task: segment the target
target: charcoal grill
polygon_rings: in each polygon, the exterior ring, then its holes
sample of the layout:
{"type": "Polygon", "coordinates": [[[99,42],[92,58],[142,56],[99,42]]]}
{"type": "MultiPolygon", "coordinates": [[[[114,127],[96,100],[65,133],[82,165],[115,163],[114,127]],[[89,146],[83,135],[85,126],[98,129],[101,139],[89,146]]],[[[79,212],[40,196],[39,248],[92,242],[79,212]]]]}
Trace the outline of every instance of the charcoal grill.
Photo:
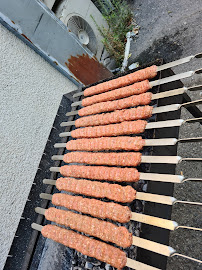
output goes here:
{"type": "MultiPolygon", "coordinates": [[[[56,187],[49,185],[43,185],[43,178],[57,179],[59,174],[53,171],[50,175],[49,168],[52,166],[60,166],[64,163],[60,161],[50,161],[53,154],[61,155],[65,153],[65,148],[54,149],[54,143],[59,142],[65,143],[72,138],[66,137],[59,139],[58,134],[64,131],[64,128],[60,127],[60,123],[67,120],[65,113],[69,111],[76,111],[77,107],[70,108],[72,101],[79,101],[82,97],[73,98],[71,93],[63,96],[48,140],[33,184],[15,236],[5,265],[4,270],[27,269],[33,270],[40,269],[70,269],[113,269],[113,267],[100,262],[95,259],[84,256],[75,251],[43,238],[38,232],[31,229],[31,223],[34,222],[43,225],[50,223],[41,215],[39,215],[34,212],[35,207],[40,206],[47,209],[51,204],[48,200],[40,200],[39,195],[42,192],[52,194],[56,192],[56,187]]],[[[166,269],[167,257],[133,246],[127,249],[127,255],[131,258],[152,266],[162,269],[166,269]]],[[[169,231],[160,228],[134,222],[132,229],[134,234],[139,235],[143,238],[167,245],[169,244],[169,231]]],[[[143,202],[136,200],[130,205],[132,211],[141,212],[148,215],[169,219],[171,218],[171,206],[148,202],[143,202]]],[[[173,183],[146,181],[141,181],[132,185],[139,191],[145,191],[156,194],[160,194],[169,196],[173,195],[173,183]]],[[[154,129],[145,132],[146,138],[178,138],[179,131],[179,127],[173,127],[171,128],[154,129]]],[[[139,170],[143,172],[149,172],[169,174],[175,174],[175,165],[171,164],[164,164],[164,166],[157,164],[141,164],[139,170]]],[[[147,147],[143,150],[143,154],[159,156],[176,156],[177,152],[177,145],[173,146],[159,147],[147,147]]],[[[153,105],[160,106],[171,104],[180,104],[191,101],[188,94],[184,93],[180,95],[153,101],[153,105]]],[[[152,88],[152,93],[162,92],[183,87],[181,80],[169,83],[152,88]]],[[[151,121],[159,121],[176,119],[180,118],[180,109],[178,111],[163,113],[151,118],[151,121]]],[[[202,112],[195,106],[186,108],[195,118],[202,117],[202,112]]],[[[174,74],[170,68],[159,73],[158,78],[162,78],[170,76],[174,74]]],[[[153,64],[161,65],[164,61],[161,59],[141,67],[144,68],[153,64]]],[[[75,120],[79,116],[71,116],[67,119],[71,121],[75,120]]],[[[65,132],[71,131],[73,127],[69,126],[65,128],[65,132]]],[[[80,87],[77,91],[83,91],[85,88],[80,87]]],[[[125,75],[135,70],[122,74],[125,75]]]]}

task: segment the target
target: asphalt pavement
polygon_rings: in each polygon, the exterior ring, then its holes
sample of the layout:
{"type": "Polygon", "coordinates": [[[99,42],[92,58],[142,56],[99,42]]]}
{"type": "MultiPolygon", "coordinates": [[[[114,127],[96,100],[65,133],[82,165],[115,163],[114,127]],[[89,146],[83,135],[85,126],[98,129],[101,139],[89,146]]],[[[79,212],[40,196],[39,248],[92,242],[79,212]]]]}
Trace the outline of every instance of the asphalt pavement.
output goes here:
{"type": "MultiPolygon", "coordinates": [[[[187,0],[172,0],[168,1],[146,0],[137,0],[135,1],[128,1],[133,11],[137,23],[140,27],[138,37],[135,38],[131,44],[131,51],[132,55],[129,60],[130,64],[137,61],[141,64],[150,62],[158,58],[162,58],[167,62],[198,53],[202,52],[202,1],[196,0],[189,1],[187,0]]],[[[192,231],[184,229],[179,229],[171,233],[170,241],[170,245],[180,253],[202,260],[201,243],[201,232],[192,231]]],[[[202,228],[202,221],[201,208],[197,206],[190,206],[183,204],[176,204],[172,209],[172,220],[177,221],[179,225],[184,225],[202,228]]],[[[174,193],[174,197],[180,200],[201,201],[201,187],[202,183],[191,182],[175,185],[174,193]]],[[[186,178],[202,178],[202,168],[201,163],[183,161],[183,162],[177,165],[176,174],[183,173],[186,178]]],[[[202,269],[201,264],[179,257],[168,258],[167,270],[195,270],[202,269]]],[[[182,157],[202,157],[202,143],[187,143],[178,145],[178,155],[182,157]]],[[[180,128],[180,138],[195,137],[202,137],[202,126],[198,123],[186,124],[180,128]]],[[[202,59],[196,59],[186,64],[173,68],[174,73],[178,73],[197,69],[202,67],[202,59]]],[[[202,84],[202,75],[194,75],[193,77],[183,80],[184,86],[189,86],[197,84],[202,84]]],[[[202,99],[202,91],[188,93],[192,100],[202,99]]],[[[186,109],[182,109],[181,118],[186,119],[193,117],[186,109]]],[[[202,110],[202,106],[198,107],[202,110]]]]}

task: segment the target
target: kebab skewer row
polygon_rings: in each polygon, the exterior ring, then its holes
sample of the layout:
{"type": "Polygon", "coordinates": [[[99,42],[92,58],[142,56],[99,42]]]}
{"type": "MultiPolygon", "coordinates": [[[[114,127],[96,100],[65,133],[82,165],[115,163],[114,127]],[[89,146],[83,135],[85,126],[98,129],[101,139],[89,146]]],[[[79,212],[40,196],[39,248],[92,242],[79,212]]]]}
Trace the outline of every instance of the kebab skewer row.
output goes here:
{"type": "MultiPolygon", "coordinates": [[[[66,194],[60,193],[56,193],[52,195],[44,193],[40,193],[40,198],[45,199],[52,200],[52,203],[57,206],[61,206],[71,210],[91,215],[91,216],[104,219],[108,219],[122,223],[126,223],[131,220],[166,229],[171,230],[175,230],[182,227],[182,228],[195,230],[202,231],[202,229],[198,228],[184,226],[180,226],[174,221],[156,217],[151,216],[130,211],[130,210],[127,206],[123,206],[116,203],[110,202],[105,202],[95,199],[84,198],[80,196],[74,196],[66,194]]],[[[125,229],[119,229],[123,232],[121,234],[125,239],[121,241],[119,237],[114,236],[114,240],[107,240],[125,248],[130,246],[136,243],[132,243],[132,235],[128,234],[128,231],[125,231],[125,229]]],[[[81,225],[74,225],[74,229],[79,230],[84,222],[82,222],[82,215],[80,218],[81,225]],[[79,226],[76,229],[75,226],[79,226]]],[[[107,238],[111,237],[101,229],[98,231],[103,231],[103,234],[107,234],[102,240],[106,241],[107,238]]],[[[91,235],[93,233],[89,230],[87,233],[86,228],[84,224],[85,231],[81,231],[91,235]]],[[[110,230],[116,230],[116,228],[110,225],[112,223],[109,223],[110,230]]],[[[71,221],[72,217],[70,211],[70,222],[76,222],[77,224],[78,217],[75,221],[71,221]]],[[[52,220],[53,221],[62,225],[70,226],[65,224],[52,220]]],[[[100,225],[97,222],[97,227],[100,225]]],[[[100,238],[102,236],[96,236],[100,238]]],[[[96,226],[94,223],[93,227],[96,226]]],[[[57,214],[54,215],[57,216],[57,214]]],[[[68,216],[68,214],[65,215],[68,216]]]]}
{"type": "Polygon", "coordinates": [[[45,179],[43,181],[44,184],[55,185],[58,190],[61,191],[72,192],[70,193],[81,194],[87,196],[98,198],[106,198],[118,202],[129,203],[136,199],[169,205],[173,205],[177,203],[183,203],[193,205],[197,205],[202,206],[202,203],[198,202],[182,201],[170,196],[167,196],[142,192],[137,191],[129,185],[123,186],[116,184],[110,184],[106,182],[92,181],[84,179],[66,178],[58,178],[57,180],[45,179]]]}
{"type": "Polygon", "coordinates": [[[71,152],[64,155],[56,155],[52,156],[52,160],[62,160],[66,163],[82,163],[92,165],[98,165],[121,166],[129,166],[135,167],[141,164],[142,163],[158,163],[177,164],[183,161],[183,160],[188,161],[195,161],[199,162],[202,161],[202,158],[186,158],[184,159],[178,156],[147,156],[143,155],[139,152],[127,152],[121,153],[113,152],[109,153],[105,153],[79,152],[71,152]]]}
{"type": "Polygon", "coordinates": [[[80,139],[68,141],[67,143],[57,143],[53,146],[56,148],[65,148],[65,146],[67,150],[73,151],[98,151],[111,150],[115,151],[122,150],[139,151],[143,149],[143,147],[148,146],[170,146],[178,144],[176,143],[198,142],[202,141],[202,137],[198,137],[178,139],[174,138],[151,139],[143,139],[143,138],[139,136],[133,137],[123,136],[122,136],[114,138],[115,137],[106,137],[86,139],[80,139]]]}
{"type": "Polygon", "coordinates": [[[84,106],[89,106],[93,104],[108,101],[115,100],[127,97],[134,95],[138,95],[146,92],[150,89],[155,86],[157,86],[171,82],[189,77],[195,74],[199,74],[202,72],[202,68],[194,71],[190,71],[165,78],[158,80],[150,82],[147,80],[142,81],[126,87],[120,88],[104,93],[89,97],[83,99],[82,102],[75,102],[71,104],[72,107],[80,105],[84,106]]]}
{"type": "Polygon", "coordinates": [[[51,239],[66,246],[74,249],[80,252],[84,255],[95,258],[99,260],[107,263],[115,267],[119,270],[126,266],[130,267],[137,270],[160,270],[160,269],[147,265],[131,259],[127,258],[125,252],[120,250],[119,248],[114,247],[110,245],[94,239],[85,236],[70,230],[64,229],[59,227],[55,225],[48,225],[42,226],[36,223],[32,223],[32,228],[41,232],[44,237],[51,239]]]}
{"type": "Polygon", "coordinates": [[[184,178],[183,176],[179,175],[164,174],[150,173],[144,173],[140,172],[135,168],[127,168],[129,167],[121,168],[117,167],[95,166],[72,165],[71,165],[65,165],[61,167],[52,167],[51,166],[50,171],[55,172],[60,172],[60,174],[66,177],[85,178],[89,179],[109,181],[122,182],[136,182],[140,180],[162,181],[167,182],[177,183],[181,182],[184,178]]]}
{"type": "Polygon", "coordinates": [[[104,125],[89,127],[79,128],[74,130],[70,132],[64,132],[59,134],[60,137],[65,137],[70,136],[74,138],[94,138],[105,137],[116,136],[134,134],[140,134],[149,129],[165,128],[178,126],[179,128],[182,124],[189,123],[200,122],[202,121],[202,117],[199,118],[187,119],[186,120],[180,119],[163,121],[153,122],[148,123],[147,121],[143,120],[129,121],[125,121],[121,123],[115,124],[104,125]]]}
{"type": "Polygon", "coordinates": [[[182,104],[174,104],[160,107],[154,108],[151,106],[142,106],[135,108],[120,110],[115,111],[109,113],[99,114],[83,117],[80,118],[75,121],[62,122],[60,125],[63,126],[70,126],[74,125],[77,127],[84,127],[91,126],[104,125],[122,122],[125,121],[129,121],[142,119],[146,119],[150,118],[153,114],[158,114],[164,112],[168,112],[178,110],[182,107],[186,107],[196,105],[198,105],[202,103],[202,99],[195,101],[189,102],[182,104]]]}
{"type": "Polygon", "coordinates": [[[84,96],[89,96],[101,93],[112,90],[118,88],[140,81],[147,79],[151,79],[155,77],[157,74],[157,72],[176,66],[181,64],[186,63],[195,58],[201,58],[202,54],[200,53],[195,55],[194,55],[177,60],[160,66],[156,66],[154,65],[144,69],[142,69],[132,73],[106,82],[100,83],[94,86],[89,87],[84,90],[84,92],[77,93],[73,96],[74,98],[80,96],[84,94],[84,96]]]}
{"type": "MultiPolygon", "coordinates": [[[[107,263],[115,267],[119,270],[126,266],[130,267],[137,270],[160,270],[158,269],[127,258],[125,252],[117,248],[105,243],[82,235],[73,231],[61,228],[55,225],[48,225],[42,226],[36,223],[32,223],[32,228],[41,232],[44,237],[51,239],[55,241],[71,248],[75,249],[83,254],[88,256],[93,257],[99,260],[107,263]]],[[[178,253],[171,247],[148,240],[142,238],[140,244],[138,237],[135,238],[137,244],[141,247],[163,255],[168,257],[175,256],[180,256],[202,264],[202,261],[183,255],[178,253]]]]}
{"type": "MultiPolygon", "coordinates": [[[[124,248],[127,248],[134,245],[132,235],[124,226],[118,226],[110,222],[105,221],[95,218],[89,217],[85,215],[79,214],[74,213],[70,211],[62,210],[52,207],[48,209],[37,207],[34,211],[40,214],[45,215],[46,219],[61,225],[68,227],[72,229],[98,238],[106,242],[110,242],[124,248]]],[[[166,223],[167,221],[170,223],[173,221],[160,219],[157,221],[166,223]]],[[[191,229],[196,229],[194,228],[191,227],[191,229]]],[[[188,226],[184,228],[189,228],[188,226]]],[[[197,230],[202,230],[197,228],[197,230]]]]}
{"type": "Polygon", "coordinates": [[[163,98],[179,95],[180,95],[188,91],[188,90],[192,91],[201,90],[202,86],[202,85],[198,85],[191,87],[187,88],[185,87],[173,90],[163,92],[155,94],[153,94],[150,92],[145,93],[137,95],[136,95],[118,100],[102,102],[97,104],[89,105],[91,106],[84,107],[79,110],[66,113],[66,116],[70,116],[75,115],[84,116],[96,114],[104,112],[109,112],[111,111],[125,109],[129,107],[133,107],[143,105],[149,105],[152,100],[157,100],[163,98]]]}

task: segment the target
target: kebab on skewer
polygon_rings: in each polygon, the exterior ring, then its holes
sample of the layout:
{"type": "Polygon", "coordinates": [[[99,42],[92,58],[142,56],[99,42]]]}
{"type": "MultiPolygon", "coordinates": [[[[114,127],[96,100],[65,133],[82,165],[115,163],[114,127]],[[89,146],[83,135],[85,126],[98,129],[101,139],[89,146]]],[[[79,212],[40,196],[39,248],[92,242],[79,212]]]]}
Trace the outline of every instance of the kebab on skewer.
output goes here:
{"type": "Polygon", "coordinates": [[[180,127],[182,124],[187,123],[201,122],[202,121],[202,117],[198,118],[195,118],[183,120],[183,119],[170,120],[164,121],[152,122],[148,123],[147,121],[143,120],[130,121],[126,121],[119,123],[116,124],[102,125],[90,127],[79,128],[74,130],[70,132],[64,132],[59,134],[60,137],[63,137],[70,136],[74,138],[92,138],[107,137],[124,135],[135,134],[140,134],[149,129],[165,128],[177,126],[180,127]]]}
{"type": "MultiPolygon", "coordinates": [[[[107,263],[115,267],[119,270],[126,266],[130,267],[134,269],[155,270],[160,270],[156,268],[127,258],[125,252],[117,248],[105,243],[85,236],[70,230],[64,229],[59,227],[55,225],[48,225],[42,226],[36,223],[32,223],[32,228],[41,232],[43,236],[69,247],[75,249],[83,254],[88,256],[93,257],[99,260],[107,263]]],[[[136,245],[140,247],[151,251],[168,257],[177,256],[183,257],[196,262],[202,263],[202,261],[183,255],[178,253],[171,247],[148,240],[133,236],[136,245]]]]}
{"type": "Polygon", "coordinates": [[[198,142],[202,141],[202,137],[176,139],[176,138],[149,139],[143,139],[143,138],[139,136],[133,137],[124,136],[121,136],[117,137],[103,137],[99,138],[81,139],[73,140],[69,141],[66,143],[57,143],[53,146],[56,148],[67,148],[67,150],[76,151],[99,151],[110,150],[115,151],[120,150],[139,151],[143,149],[143,147],[148,146],[168,146],[175,145],[178,143],[194,142],[198,142]]]}
{"type": "Polygon", "coordinates": [[[198,205],[202,206],[202,203],[198,202],[182,201],[170,196],[161,195],[142,192],[137,191],[129,185],[123,186],[116,184],[111,184],[106,182],[92,181],[84,179],[66,178],[59,178],[56,180],[48,179],[44,179],[42,183],[50,185],[55,185],[58,190],[61,191],[72,192],[70,193],[81,194],[87,196],[98,198],[106,198],[118,202],[129,203],[136,199],[141,200],[159,203],[169,205],[173,205],[177,203],[181,203],[193,205],[198,205]]]}
{"type": "Polygon", "coordinates": [[[128,85],[136,82],[154,78],[157,74],[157,72],[176,66],[182,64],[186,63],[195,58],[201,58],[202,54],[198,52],[198,54],[190,56],[159,66],[154,65],[134,72],[106,82],[100,83],[94,86],[89,87],[84,90],[84,92],[77,93],[73,96],[76,97],[80,96],[84,94],[84,96],[90,96],[108,91],[128,85]]]}
{"type": "MultiPolygon", "coordinates": [[[[106,242],[110,242],[124,248],[127,248],[133,245],[132,233],[129,232],[126,227],[122,226],[118,226],[110,222],[105,221],[98,219],[64,210],[57,209],[53,207],[46,209],[38,207],[34,209],[37,213],[45,215],[46,219],[53,222],[70,228],[77,231],[96,237],[106,242]]],[[[145,217],[151,220],[153,219],[158,221],[157,226],[161,227],[161,223],[163,226],[163,228],[173,230],[180,227],[176,222],[159,218],[147,216],[142,214],[138,214],[145,217]]],[[[190,227],[183,226],[181,227],[196,230],[202,230],[202,229],[190,227]]]]}
{"type": "MultiPolygon", "coordinates": [[[[85,255],[95,258],[99,260],[107,263],[115,267],[119,270],[121,270],[125,265],[134,269],[155,270],[160,270],[160,269],[144,264],[126,257],[125,252],[120,250],[120,249],[112,246],[103,242],[93,239],[72,231],[64,229],[54,225],[50,225],[42,226],[36,223],[32,223],[32,228],[41,232],[44,237],[51,239],[66,246],[74,249],[80,252],[85,255]]],[[[161,244],[158,244],[158,247],[165,251],[167,247],[161,244]]],[[[154,242],[146,240],[148,245],[154,242]]],[[[176,251],[170,250],[172,254],[176,251]]],[[[167,251],[165,256],[169,256],[167,251]]],[[[154,246],[156,247],[156,242],[154,246]]]]}
{"type": "Polygon", "coordinates": [[[185,107],[198,105],[202,103],[202,99],[198,100],[181,104],[175,104],[159,107],[154,108],[151,106],[140,106],[136,108],[132,108],[128,109],[114,111],[114,112],[99,114],[89,116],[80,118],[75,121],[62,122],[60,126],[69,126],[74,125],[77,127],[86,127],[91,126],[106,125],[115,123],[119,123],[125,121],[130,121],[142,119],[146,119],[150,118],[153,114],[158,114],[164,112],[168,112],[178,110],[182,107],[185,107]]]}
{"type": "Polygon", "coordinates": [[[180,95],[184,93],[188,90],[192,91],[201,90],[202,86],[202,85],[196,85],[198,86],[188,87],[190,88],[185,87],[173,90],[163,92],[155,94],[149,92],[125,98],[119,100],[109,101],[99,103],[85,107],[84,107],[77,111],[73,111],[66,113],[66,116],[70,116],[74,115],[85,116],[96,114],[104,112],[108,112],[116,110],[119,110],[142,105],[149,105],[152,100],[156,100],[177,95],[180,95]]]}
{"type": "Polygon", "coordinates": [[[150,82],[147,80],[142,81],[126,87],[120,88],[104,93],[85,98],[80,102],[75,102],[70,106],[76,106],[80,105],[85,106],[89,106],[93,104],[107,101],[116,100],[134,95],[138,95],[146,92],[153,87],[156,86],[171,82],[189,77],[195,74],[200,74],[202,69],[198,69],[200,70],[190,71],[175,75],[169,77],[154,81],[150,82]]]}
{"type": "Polygon", "coordinates": [[[149,156],[143,155],[139,152],[123,152],[119,153],[115,152],[106,153],[101,152],[97,153],[89,152],[82,152],[78,151],[80,152],[71,152],[67,153],[64,155],[56,155],[52,156],[52,160],[62,160],[66,163],[80,163],[92,165],[98,165],[121,166],[129,166],[135,167],[141,164],[142,163],[158,163],[177,164],[183,161],[183,160],[188,161],[202,161],[202,158],[186,158],[184,159],[178,156],[149,156]]]}
{"type": "MultiPolygon", "coordinates": [[[[159,227],[170,230],[174,230],[182,227],[182,228],[195,230],[202,231],[202,229],[198,228],[184,226],[180,226],[174,221],[156,217],[134,212],[131,212],[129,207],[120,205],[116,203],[110,202],[105,202],[95,199],[84,198],[80,196],[74,196],[62,193],[56,193],[52,195],[44,193],[40,193],[40,198],[51,200],[54,205],[64,207],[70,210],[72,210],[86,214],[99,218],[104,219],[108,219],[122,223],[126,223],[131,220],[159,227]]],[[[123,233],[126,238],[120,244],[118,238],[113,240],[112,242],[118,245],[123,247],[127,247],[132,245],[132,239],[128,233],[128,232],[123,233]]],[[[110,237],[106,235],[105,238],[110,237]]],[[[66,225],[61,223],[59,224],[66,225]]],[[[51,220],[55,222],[57,221],[51,220]]],[[[75,230],[79,230],[78,228],[75,230]]],[[[89,230],[89,234],[91,234],[89,230]]],[[[100,239],[104,240],[103,238],[100,239]]]]}
{"type": "Polygon", "coordinates": [[[60,172],[60,174],[66,177],[85,178],[89,179],[109,181],[122,182],[136,182],[140,180],[162,181],[173,182],[173,183],[178,182],[180,182],[185,178],[181,175],[162,174],[152,173],[144,173],[140,172],[135,168],[127,168],[129,167],[122,168],[118,167],[96,166],[71,165],[65,165],[61,167],[52,167],[51,166],[50,171],[56,172],[60,172]]]}

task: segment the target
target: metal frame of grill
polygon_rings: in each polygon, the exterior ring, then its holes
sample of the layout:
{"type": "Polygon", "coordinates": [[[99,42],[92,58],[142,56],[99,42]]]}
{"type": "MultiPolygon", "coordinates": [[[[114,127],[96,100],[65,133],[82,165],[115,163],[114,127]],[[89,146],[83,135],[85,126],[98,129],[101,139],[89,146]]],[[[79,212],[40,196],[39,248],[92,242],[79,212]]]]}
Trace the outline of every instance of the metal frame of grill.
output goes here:
{"type": "MultiPolygon", "coordinates": [[[[52,194],[56,189],[55,187],[43,185],[42,180],[45,178],[57,179],[57,172],[52,172],[50,176],[49,168],[52,164],[51,157],[56,151],[53,146],[59,139],[58,134],[63,130],[60,126],[61,121],[66,120],[65,113],[71,110],[72,94],[68,94],[63,96],[49,137],[35,178],[17,230],[5,265],[4,270],[27,269],[37,269],[40,255],[42,251],[45,241],[41,235],[36,231],[31,229],[31,223],[35,222],[39,224],[44,225],[48,223],[43,216],[35,213],[34,208],[39,205],[44,208],[48,207],[50,202],[46,200],[41,200],[38,195],[42,192],[52,194]]],[[[169,244],[169,231],[156,227],[142,224],[140,237],[164,244],[169,244]]],[[[166,269],[167,258],[149,251],[137,248],[137,260],[144,263],[163,269],[166,269]]],[[[144,213],[150,215],[168,219],[171,217],[171,206],[163,205],[155,203],[146,202],[144,208],[144,213]]],[[[172,196],[174,184],[170,183],[155,182],[148,181],[147,192],[172,196]]],[[[187,94],[161,99],[157,101],[157,106],[162,106],[174,103],[180,104],[191,100],[187,94]]],[[[154,130],[154,138],[160,138],[173,137],[178,138],[179,131],[179,127],[154,130]]],[[[177,145],[166,147],[153,147],[153,155],[167,155],[171,156],[177,154],[177,145]]],[[[157,164],[152,164],[151,167],[152,172],[160,173],[175,174],[175,165],[167,164],[164,166],[157,164]]],[[[180,110],[177,111],[159,114],[156,117],[156,121],[176,119],[180,117],[180,110]]],[[[161,92],[182,87],[181,81],[178,81],[162,85],[157,89],[161,92]]],[[[187,108],[194,117],[202,117],[202,112],[195,106],[187,108]]],[[[163,78],[175,74],[169,69],[161,72],[160,76],[163,78]]],[[[163,59],[141,67],[143,68],[155,64],[163,64],[163,59]]],[[[66,149],[61,148],[57,152],[58,155],[62,155],[66,149]]],[[[77,116],[69,116],[68,121],[75,120],[77,116]]],[[[55,161],[53,166],[60,166],[61,161],[55,161]]],[[[70,138],[62,138],[60,142],[65,142],[70,138]]],[[[65,132],[71,131],[71,127],[66,127],[65,132]]],[[[84,90],[86,87],[80,87],[78,91],[84,90]]],[[[135,71],[133,70],[122,75],[124,75],[135,71]]],[[[80,97],[73,100],[76,101],[80,100],[80,97]]],[[[74,107],[72,111],[78,109],[74,107]]],[[[112,78],[104,80],[105,82],[112,78]]],[[[114,78],[119,76],[114,76],[114,78]]]]}

